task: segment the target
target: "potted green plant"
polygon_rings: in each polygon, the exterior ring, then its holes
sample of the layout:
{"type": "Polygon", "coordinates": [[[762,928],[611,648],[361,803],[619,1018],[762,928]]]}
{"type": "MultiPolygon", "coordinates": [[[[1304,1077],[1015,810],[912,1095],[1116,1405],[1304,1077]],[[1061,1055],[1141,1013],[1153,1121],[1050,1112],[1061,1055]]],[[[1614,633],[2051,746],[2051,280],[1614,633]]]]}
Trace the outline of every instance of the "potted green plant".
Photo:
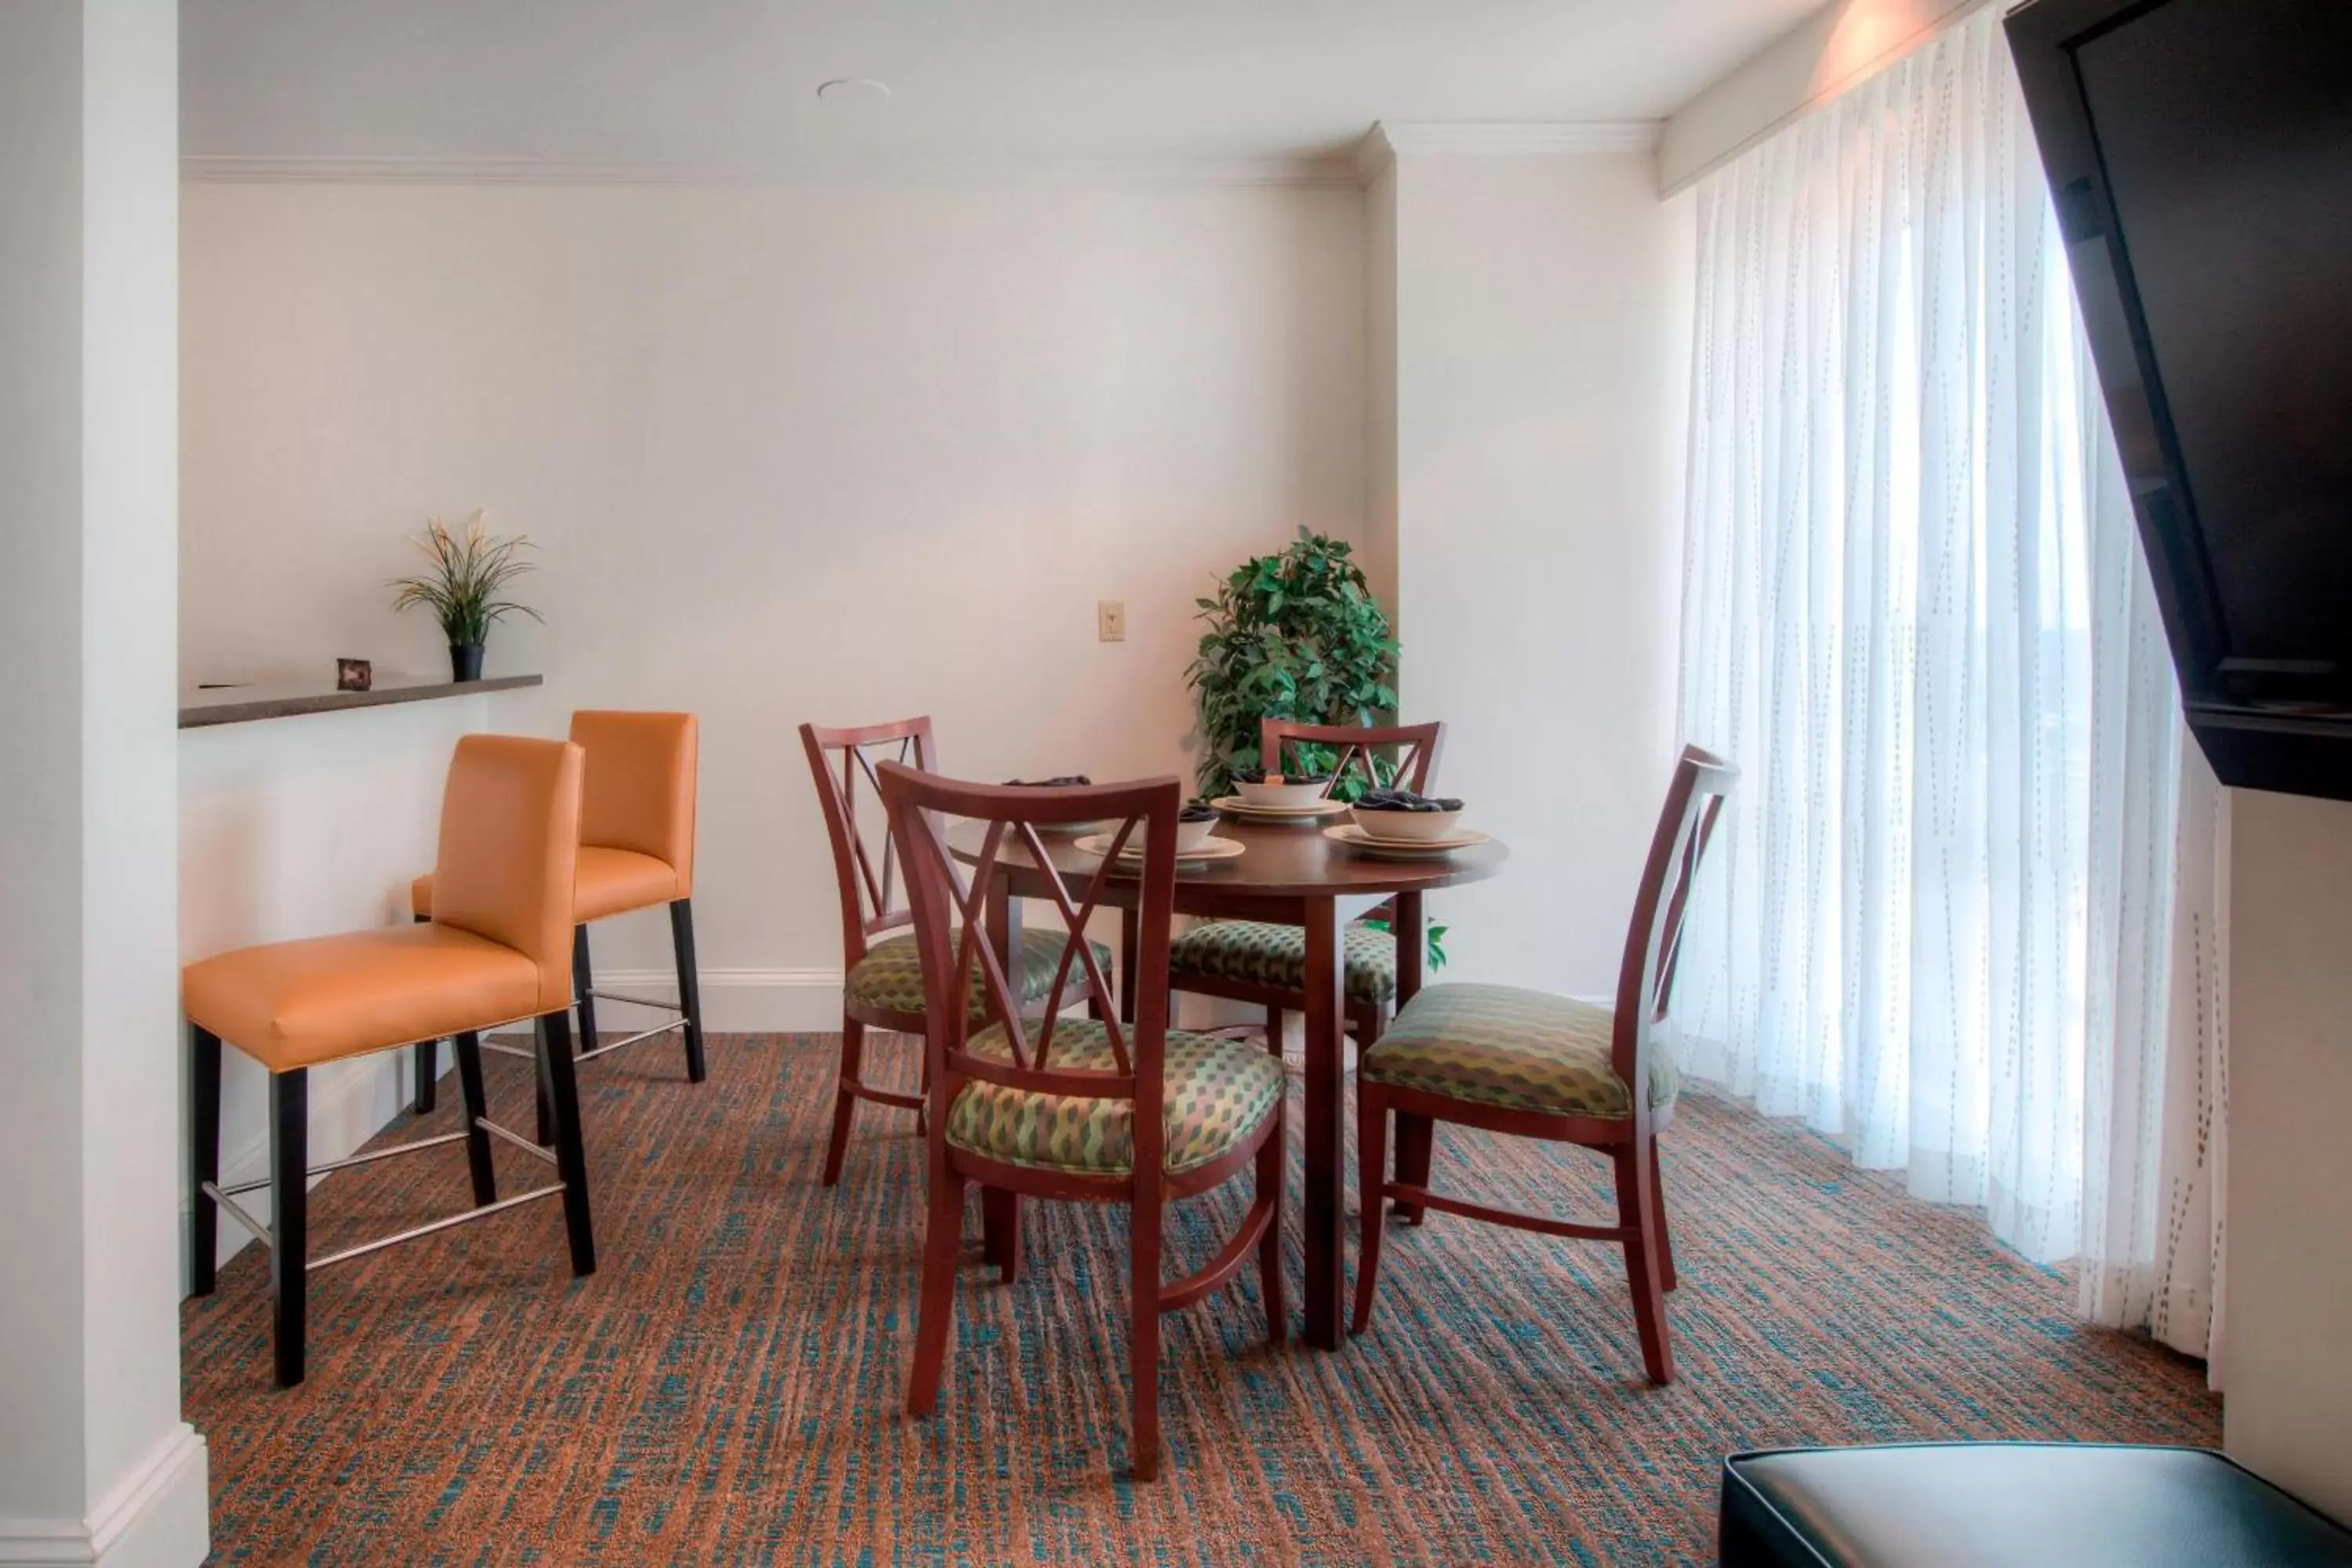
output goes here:
{"type": "Polygon", "coordinates": [[[1213,798],[1231,794],[1234,771],[1259,766],[1260,722],[1266,717],[1368,726],[1396,707],[1395,676],[1398,644],[1348,544],[1301,527],[1297,540],[1278,554],[1254,557],[1227,575],[1213,597],[1195,601],[1207,626],[1185,679],[1196,694],[1202,748],[1197,771],[1202,795],[1213,798]]]}
{"type": "Polygon", "coordinates": [[[499,536],[486,531],[486,512],[478,510],[457,532],[436,519],[429,520],[426,531],[414,540],[431,563],[426,573],[394,581],[395,611],[423,604],[436,615],[448,640],[453,680],[462,682],[480,679],[484,649],[490,626],[514,612],[542,619],[534,609],[499,596],[508,584],[534,565],[520,552],[532,548],[526,536],[499,536]]]}

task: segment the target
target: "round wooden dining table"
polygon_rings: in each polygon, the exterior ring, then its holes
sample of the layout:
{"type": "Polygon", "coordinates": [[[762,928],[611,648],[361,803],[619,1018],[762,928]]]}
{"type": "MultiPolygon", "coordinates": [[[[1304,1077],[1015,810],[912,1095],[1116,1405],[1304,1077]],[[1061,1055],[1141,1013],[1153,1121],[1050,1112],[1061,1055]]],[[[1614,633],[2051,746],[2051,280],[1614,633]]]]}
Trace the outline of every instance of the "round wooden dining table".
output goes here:
{"type": "MultiPolygon", "coordinates": [[[[1226,820],[1217,826],[1214,836],[1242,844],[1245,853],[1222,860],[1179,865],[1173,910],[1181,915],[1246,920],[1302,927],[1306,935],[1303,1202],[1306,1340],[1320,1349],[1338,1349],[1344,1338],[1344,1029],[1342,939],[1345,924],[1393,900],[1392,929],[1397,944],[1399,1008],[1419,990],[1423,977],[1423,898],[1431,890],[1491,879],[1508,857],[1506,846],[1493,840],[1433,859],[1390,859],[1359,853],[1325,837],[1318,826],[1253,826],[1226,820]]],[[[988,920],[1002,958],[1018,950],[1020,899],[1051,897],[1050,884],[1023,847],[1010,842],[1002,847],[990,889],[988,920]]],[[[1125,910],[1120,973],[1122,1011],[1132,1018],[1138,879],[1114,876],[1101,901],[1125,910]]],[[[1090,879],[1100,861],[1062,836],[1042,839],[1057,873],[1090,879]]],[[[987,831],[985,824],[963,823],[950,829],[948,842],[959,860],[975,863],[987,831]]]]}

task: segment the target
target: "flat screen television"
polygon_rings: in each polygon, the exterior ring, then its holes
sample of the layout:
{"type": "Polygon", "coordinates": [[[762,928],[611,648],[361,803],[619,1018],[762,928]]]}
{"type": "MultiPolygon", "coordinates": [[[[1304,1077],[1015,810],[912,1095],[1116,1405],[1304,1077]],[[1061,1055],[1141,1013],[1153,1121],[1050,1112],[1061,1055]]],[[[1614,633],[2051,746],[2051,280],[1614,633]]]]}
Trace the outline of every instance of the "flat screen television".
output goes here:
{"type": "Polygon", "coordinates": [[[2352,0],[2032,0],[2005,19],[2194,731],[2223,783],[2352,800],[2352,0]]]}

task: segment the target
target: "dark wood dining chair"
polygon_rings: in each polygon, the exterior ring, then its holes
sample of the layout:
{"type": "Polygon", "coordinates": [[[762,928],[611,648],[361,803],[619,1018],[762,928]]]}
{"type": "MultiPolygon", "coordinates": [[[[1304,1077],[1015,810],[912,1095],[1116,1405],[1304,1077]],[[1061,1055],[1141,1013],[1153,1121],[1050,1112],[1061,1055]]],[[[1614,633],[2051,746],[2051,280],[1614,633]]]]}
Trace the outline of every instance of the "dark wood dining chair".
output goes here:
{"type": "MultiPolygon", "coordinates": [[[[1196,924],[1175,940],[1171,953],[1171,985],[1177,991],[1255,1004],[1266,1009],[1268,1050],[1280,1054],[1286,1014],[1306,1009],[1306,940],[1299,927],[1238,920],[1217,920],[1196,924]]],[[[1443,723],[1378,727],[1333,726],[1268,718],[1262,721],[1260,754],[1270,773],[1297,760],[1301,745],[1338,753],[1326,795],[1352,775],[1372,786],[1391,781],[1421,793],[1432,786],[1444,738],[1443,723]]],[[[1379,1037],[1395,1007],[1398,973],[1394,938],[1389,931],[1358,922],[1342,931],[1344,973],[1342,989],[1349,1028],[1361,1048],[1379,1037]]]]}
{"type": "MultiPolygon", "coordinates": [[[[1160,1315],[1197,1300],[1233,1279],[1255,1250],[1272,1340],[1286,1335],[1281,1270],[1285,1075],[1280,1064],[1245,1040],[1168,1028],[1167,955],[1175,883],[1175,837],[1184,793],[1177,780],[1044,790],[959,784],[886,763],[879,784],[905,855],[927,987],[929,1201],[919,1312],[908,1409],[919,1417],[934,1411],[950,1337],[967,1185],[983,1188],[983,1207],[1015,1238],[1022,1196],[1129,1205],[1132,1476],[1143,1481],[1157,1474],[1160,1315]],[[991,894],[1004,856],[1024,854],[1041,868],[1059,920],[1058,953],[1042,1016],[1026,1021],[990,922],[1003,905],[991,894]],[[1194,1274],[1170,1284],[1160,1279],[1165,1204],[1219,1187],[1247,1165],[1255,1168],[1254,1200],[1231,1238],[1194,1274]],[[1110,1005],[1109,969],[1083,933],[1115,878],[1138,878],[1143,951],[1134,1022],[1123,1025],[1110,1005]],[[1096,820],[1116,825],[1111,850],[1075,893],[1050,858],[1040,827],[1096,820]],[[967,875],[946,839],[945,818],[961,818],[977,837],[967,875]],[[1092,1016],[1060,1017],[1066,985],[1092,997],[1092,1016]],[[1118,868],[1118,847],[1139,839],[1140,866],[1118,868]],[[963,1005],[976,982],[985,1001],[979,1017],[963,1005]]],[[[1017,1244],[994,1252],[1006,1279],[1018,1272],[1017,1244]]]]}
{"type": "Polygon", "coordinates": [[[1512,986],[1446,984],[1422,990],[1360,1060],[1358,1084],[1361,1237],[1351,1331],[1361,1335],[1369,1326],[1381,1252],[1383,1199],[1393,1200],[1400,1218],[1415,1225],[1431,1209],[1553,1236],[1618,1242],[1624,1247],[1645,1371],[1656,1384],[1674,1377],[1662,1295],[1675,1286],[1656,1136],[1672,1120],[1678,1087],[1675,1066],[1657,1028],[1667,1017],[1689,889],[1736,773],[1706,752],[1686,747],[1677,765],[1652,844],[1628,935],[1613,1010],[1512,986]],[[1614,1226],[1558,1220],[1507,1211],[1438,1194],[1430,1185],[1434,1125],[1440,1121],[1496,1132],[1577,1144],[1607,1153],[1613,1162],[1618,1221],[1614,1226]],[[1395,1172],[1387,1169],[1391,1113],[1395,1114],[1395,1172]]]}
{"type": "MultiPolygon", "coordinates": [[[[824,1186],[838,1184],[856,1105],[860,1100],[924,1113],[924,1097],[869,1084],[864,1076],[866,1031],[870,1027],[920,1037],[927,1027],[919,950],[911,931],[911,908],[898,901],[898,850],[876,790],[875,753],[922,771],[936,769],[937,752],[930,719],[921,716],[890,722],[848,728],[799,727],[828,830],[842,911],[845,979],[841,1054],[834,1120],[823,1179],[824,1186]],[[860,798],[873,802],[861,820],[860,798]]],[[[1020,976],[1024,998],[1033,1002],[1045,995],[1061,944],[1043,931],[1032,941],[1024,937],[1020,976]]],[[[1108,945],[1095,948],[1104,966],[1111,962],[1108,945]]]]}

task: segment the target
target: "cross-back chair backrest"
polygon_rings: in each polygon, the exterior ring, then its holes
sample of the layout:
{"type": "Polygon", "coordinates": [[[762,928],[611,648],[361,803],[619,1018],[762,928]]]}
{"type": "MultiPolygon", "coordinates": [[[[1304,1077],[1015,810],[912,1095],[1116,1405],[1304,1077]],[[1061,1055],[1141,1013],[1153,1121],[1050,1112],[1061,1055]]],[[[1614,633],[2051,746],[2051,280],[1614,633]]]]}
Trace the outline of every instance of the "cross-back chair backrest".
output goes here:
{"type": "Polygon", "coordinates": [[[900,851],[879,794],[877,763],[894,762],[929,772],[938,765],[931,720],[921,716],[874,725],[832,729],[803,723],[799,730],[820,797],[835,867],[844,927],[845,967],[853,966],[864,957],[875,938],[912,923],[911,907],[901,900],[900,851]]]}
{"type": "Polygon", "coordinates": [[[1697,747],[1686,746],[1678,761],[1653,839],[1628,935],[1616,1000],[1612,1068],[1633,1092],[1639,1114],[1646,1117],[1649,1042],[1654,1028],[1667,1018],[1690,891],[1725,801],[1737,779],[1737,769],[1697,747]]]}
{"type": "Polygon", "coordinates": [[[1285,772],[1300,746],[1309,745],[1338,752],[1327,795],[1354,770],[1373,788],[1384,784],[1374,758],[1394,761],[1393,784],[1423,793],[1433,784],[1444,736],[1443,722],[1391,726],[1350,726],[1317,724],[1269,717],[1261,722],[1260,764],[1268,773],[1285,772]]]}
{"type": "Polygon", "coordinates": [[[1136,1170],[1160,1170],[1170,934],[1175,877],[1175,837],[1184,791],[1175,778],[1108,785],[1046,788],[963,784],[891,763],[877,770],[895,834],[902,847],[923,972],[935,1133],[960,1087],[971,1078],[1040,1093],[1135,1100],[1136,1170]],[[1007,974],[991,917],[1003,906],[990,897],[992,879],[1009,863],[1038,868],[1045,891],[1030,889],[1031,922],[1041,900],[1058,917],[1063,947],[1033,1040],[1024,1031],[1018,971],[1007,974]],[[1085,930],[1115,884],[1139,877],[1135,1020],[1126,1025],[1085,930]],[[1055,1031],[1071,1027],[1061,1009],[1088,1000],[1108,1036],[1113,1066],[1078,1068],[1055,1057],[1055,1031]],[[1098,863],[1038,829],[1100,821],[1111,843],[1098,863]],[[974,1032],[1003,1027],[1011,1047],[1009,1058],[968,1050],[974,1032]],[[1122,847],[1140,842],[1140,863],[1118,859],[1122,847]],[[1074,868],[1055,869],[1055,849],[1074,868]]]}

